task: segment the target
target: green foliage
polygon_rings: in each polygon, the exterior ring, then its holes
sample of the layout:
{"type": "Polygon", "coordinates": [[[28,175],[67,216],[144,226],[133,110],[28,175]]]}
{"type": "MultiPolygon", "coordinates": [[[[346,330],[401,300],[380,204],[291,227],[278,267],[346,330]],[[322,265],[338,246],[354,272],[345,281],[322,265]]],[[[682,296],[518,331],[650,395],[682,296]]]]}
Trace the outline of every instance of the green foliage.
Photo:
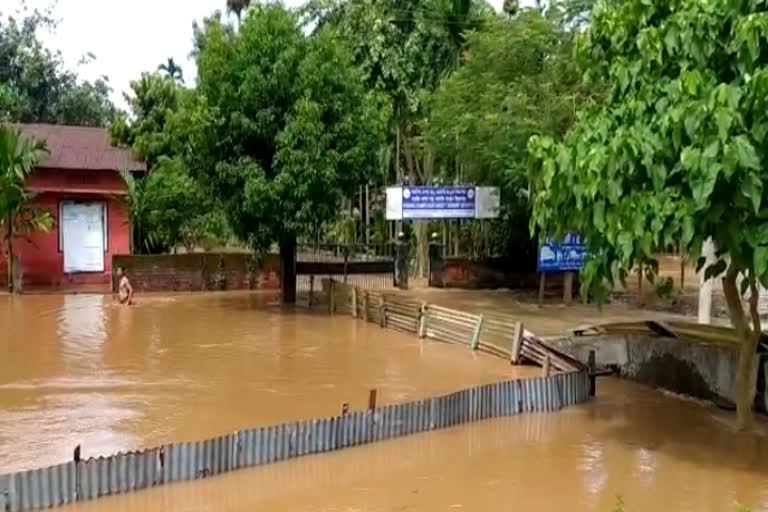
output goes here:
{"type": "Polygon", "coordinates": [[[177,158],[162,157],[147,177],[138,178],[127,172],[123,172],[122,176],[127,185],[128,193],[125,199],[131,218],[133,251],[140,253],[155,253],[172,251],[181,243],[191,251],[199,245],[212,246],[228,239],[228,228],[223,218],[223,213],[213,200],[204,192],[198,181],[190,176],[183,161],[177,158]]]}
{"type": "Polygon", "coordinates": [[[584,236],[592,253],[582,273],[582,291],[598,293],[598,297],[630,268],[651,259],[656,249],[681,244],[684,251],[697,258],[706,238],[712,236],[721,262],[708,273],[715,278],[727,269],[723,285],[732,322],[745,341],[741,354],[737,382],[740,425],[749,423],[750,406],[748,374],[757,341],[760,326],[755,292],[750,325],[746,319],[736,280],[739,273],[745,273],[754,292],[758,281],[768,286],[768,223],[764,211],[766,150],[768,146],[768,38],[768,16],[761,0],[714,1],[680,0],[661,2],[629,0],[596,4],[589,27],[578,41],[578,55],[588,81],[609,82],[610,90],[605,103],[583,111],[562,144],[548,137],[533,139],[530,146],[536,163],[533,167],[535,197],[533,226],[555,236],[574,228],[584,236]]]}
{"type": "Polygon", "coordinates": [[[239,25],[241,21],[242,13],[246,11],[252,2],[251,0],[226,0],[226,5],[227,11],[236,15],[239,25]]]}
{"type": "Polygon", "coordinates": [[[429,124],[430,141],[443,157],[451,157],[461,161],[465,178],[472,182],[501,186],[503,199],[500,222],[494,223],[494,251],[502,254],[527,245],[530,238],[526,225],[530,214],[527,195],[528,181],[528,164],[527,141],[533,135],[547,135],[559,138],[573,122],[576,107],[583,102],[582,79],[572,63],[572,33],[565,25],[561,12],[553,7],[545,17],[536,9],[522,9],[513,18],[499,18],[485,23],[482,30],[467,35],[469,55],[459,69],[446,79],[433,96],[429,124]]]}
{"type": "Polygon", "coordinates": [[[15,237],[23,236],[34,231],[48,231],[53,225],[53,218],[50,212],[27,203],[31,196],[24,189],[24,183],[27,177],[34,169],[47,150],[43,142],[22,137],[19,130],[0,124],[0,229],[2,245],[6,246],[7,254],[9,290],[13,291],[13,255],[13,241],[15,237]]]}
{"type": "Polygon", "coordinates": [[[331,30],[321,30],[308,38],[301,32],[298,17],[277,4],[253,6],[236,34],[213,20],[207,25],[198,59],[198,99],[187,114],[195,123],[185,123],[188,128],[185,139],[193,151],[184,156],[193,173],[222,200],[235,233],[257,249],[266,249],[272,242],[311,234],[318,226],[334,218],[341,198],[352,192],[376,170],[377,151],[381,143],[381,114],[377,104],[365,89],[362,74],[352,63],[352,56],[331,30]]]}
{"type": "Polygon", "coordinates": [[[166,130],[166,126],[180,107],[181,99],[185,91],[173,78],[155,73],[142,73],[140,78],[129,83],[133,94],[123,94],[131,112],[131,120],[126,114],[120,113],[110,122],[109,131],[113,143],[133,148],[135,155],[145,161],[150,169],[161,156],[172,156],[174,152],[172,146],[175,135],[171,130],[166,130]]]}
{"type": "Polygon", "coordinates": [[[593,251],[583,277],[593,287],[611,280],[618,271],[650,258],[656,249],[682,241],[685,250],[697,257],[705,237],[712,235],[719,250],[741,269],[757,272],[762,282],[768,284],[768,259],[762,257],[768,240],[761,210],[763,198],[763,163],[768,121],[765,108],[768,79],[768,68],[761,64],[761,52],[768,52],[768,45],[755,45],[763,17],[753,2],[703,4],[693,1],[681,0],[663,5],[636,0],[611,6],[601,4],[579,46],[579,55],[590,79],[610,81],[612,87],[606,105],[585,111],[562,145],[547,138],[535,139],[530,146],[538,162],[536,174],[535,224],[554,234],[574,227],[586,237],[593,251]]]}
{"type": "Polygon", "coordinates": [[[183,73],[182,67],[177,64],[172,57],[168,58],[166,62],[159,65],[157,70],[165,73],[167,78],[169,78],[181,84],[185,83],[184,82],[183,73]]]}
{"type": "Polygon", "coordinates": [[[110,90],[106,77],[92,82],[79,80],[75,72],[64,69],[61,56],[45,48],[37,36],[38,30],[54,28],[50,17],[38,11],[34,12],[21,18],[10,16],[3,18],[0,12],[0,121],[98,126],[104,126],[112,116],[114,108],[109,98],[110,90]]]}
{"type": "Polygon", "coordinates": [[[230,237],[219,202],[214,197],[204,193],[200,181],[190,174],[187,161],[195,161],[195,152],[190,145],[190,137],[193,132],[198,98],[195,92],[184,88],[178,82],[180,72],[171,58],[164,68],[165,76],[158,73],[143,73],[139,79],[131,82],[132,95],[125,95],[132,115],[120,114],[114,118],[109,128],[113,143],[130,147],[136,155],[148,162],[149,174],[144,178],[123,175],[129,186],[128,203],[134,230],[132,238],[134,251],[152,253],[173,250],[181,243],[191,250],[200,244],[210,246],[230,237]]]}

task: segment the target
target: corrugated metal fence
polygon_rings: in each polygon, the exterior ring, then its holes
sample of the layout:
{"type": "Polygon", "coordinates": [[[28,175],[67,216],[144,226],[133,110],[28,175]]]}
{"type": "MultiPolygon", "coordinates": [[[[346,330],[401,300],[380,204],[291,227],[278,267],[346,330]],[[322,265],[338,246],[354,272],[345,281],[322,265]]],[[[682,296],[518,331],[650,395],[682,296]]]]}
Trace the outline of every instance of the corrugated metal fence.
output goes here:
{"type": "Polygon", "coordinates": [[[585,371],[587,366],[546,344],[532,333],[524,329],[522,322],[511,316],[496,313],[482,314],[467,312],[419,301],[405,295],[375,290],[369,290],[331,279],[323,279],[321,298],[316,304],[326,303],[331,314],[344,313],[358,319],[379,324],[382,328],[390,328],[439,341],[467,345],[473,350],[480,350],[509,360],[514,364],[518,364],[524,360],[562,372],[585,371]]]}
{"type": "Polygon", "coordinates": [[[148,450],[72,462],[50,467],[0,476],[0,511],[15,512],[45,508],[130,492],[173,482],[201,479],[238,469],[273,463],[302,456],[327,452],[491,418],[503,417],[529,412],[550,412],[589,400],[589,380],[586,373],[572,372],[539,378],[514,380],[476,387],[447,395],[363,411],[358,411],[335,417],[294,422],[242,431],[203,441],[171,444],[148,450]]]}

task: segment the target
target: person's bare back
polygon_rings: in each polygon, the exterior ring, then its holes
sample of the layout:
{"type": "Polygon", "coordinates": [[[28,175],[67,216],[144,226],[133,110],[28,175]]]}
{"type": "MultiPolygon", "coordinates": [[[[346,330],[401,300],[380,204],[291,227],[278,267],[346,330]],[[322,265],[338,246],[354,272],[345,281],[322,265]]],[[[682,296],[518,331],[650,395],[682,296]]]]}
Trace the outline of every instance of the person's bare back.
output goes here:
{"type": "Polygon", "coordinates": [[[124,270],[121,267],[117,269],[117,275],[119,279],[118,288],[118,297],[120,304],[132,305],[133,299],[134,291],[129,279],[125,274],[124,270]]]}

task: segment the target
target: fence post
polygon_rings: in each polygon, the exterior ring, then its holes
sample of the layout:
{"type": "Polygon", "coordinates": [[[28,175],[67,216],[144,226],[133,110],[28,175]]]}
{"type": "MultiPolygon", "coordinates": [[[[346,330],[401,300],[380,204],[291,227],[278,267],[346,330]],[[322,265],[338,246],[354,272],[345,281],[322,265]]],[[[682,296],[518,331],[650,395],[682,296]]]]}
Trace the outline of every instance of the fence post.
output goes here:
{"type": "Polygon", "coordinates": [[[363,317],[364,321],[368,322],[369,320],[369,295],[368,290],[364,291],[363,302],[363,317]]]}
{"type": "Polygon", "coordinates": [[[346,284],[348,281],[348,270],[349,252],[348,248],[344,248],[344,264],[343,271],[344,269],[343,278],[343,282],[346,284]]]}
{"type": "Polygon", "coordinates": [[[427,315],[428,313],[427,309],[428,307],[426,302],[422,302],[420,309],[419,328],[419,335],[422,339],[426,337],[427,319],[427,315]]]}
{"type": "Polygon", "coordinates": [[[588,356],[589,387],[590,385],[589,393],[592,398],[596,395],[596,374],[595,376],[596,368],[596,353],[594,350],[590,350],[588,356]]]}
{"type": "Polygon", "coordinates": [[[474,333],[472,338],[471,345],[472,350],[477,350],[478,346],[479,348],[481,330],[484,322],[484,316],[481,314],[479,317],[474,333]]]}
{"type": "Polygon", "coordinates": [[[381,327],[384,328],[386,327],[386,311],[385,298],[384,294],[382,294],[379,299],[379,303],[380,323],[381,327]]]}
{"type": "Polygon", "coordinates": [[[548,355],[544,357],[543,368],[543,376],[545,377],[549,377],[550,375],[551,360],[549,355],[548,355]]]}
{"type": "Polygon", "coordinates": [[[511,363],[517,365],[519,362],[520,354],[522,347],[523,333],[524,331],[522,322],[517,321],[519,322],[515,322],[515,326],[513,332],[512,346],[511,353],[511,363]]]}
{"type": "Polygon", "coordinates": [[[310,309],[313,305],[314,285],[314,275],[310,275],[309,297],[308,301],[310,309]]]}
{"type": "Polygon", "coordinates": [[[351,306],[351,314],[353,318],[357,318],[358,314],[358,291],[357,287],[353,287],[352,289],[351,306]]]}
{"type": "Polygon", "coordinates": [[[334,315],[335,311],[335,282],[332,278],[329,283],[329,313],[334,315]]]}

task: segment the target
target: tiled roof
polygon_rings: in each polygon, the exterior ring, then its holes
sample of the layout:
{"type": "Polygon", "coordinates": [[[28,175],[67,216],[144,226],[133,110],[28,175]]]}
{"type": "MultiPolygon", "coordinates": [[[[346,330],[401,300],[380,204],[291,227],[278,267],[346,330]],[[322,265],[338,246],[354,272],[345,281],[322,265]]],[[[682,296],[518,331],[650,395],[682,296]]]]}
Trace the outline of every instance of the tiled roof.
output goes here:
{"type": "Polygon", "coordinates": [[[111,145],[109,135],[106,128],[53,125],[43,124],[20,124],[15,126],[20,128],[25,136],[32,137],[45,141],[49,152],[38,167],[43,168],[70,170],[117,171],[125,170],[134,171],[146,171],[146,165],[134,158],[129,149],[115,147],[111,145]]]}

